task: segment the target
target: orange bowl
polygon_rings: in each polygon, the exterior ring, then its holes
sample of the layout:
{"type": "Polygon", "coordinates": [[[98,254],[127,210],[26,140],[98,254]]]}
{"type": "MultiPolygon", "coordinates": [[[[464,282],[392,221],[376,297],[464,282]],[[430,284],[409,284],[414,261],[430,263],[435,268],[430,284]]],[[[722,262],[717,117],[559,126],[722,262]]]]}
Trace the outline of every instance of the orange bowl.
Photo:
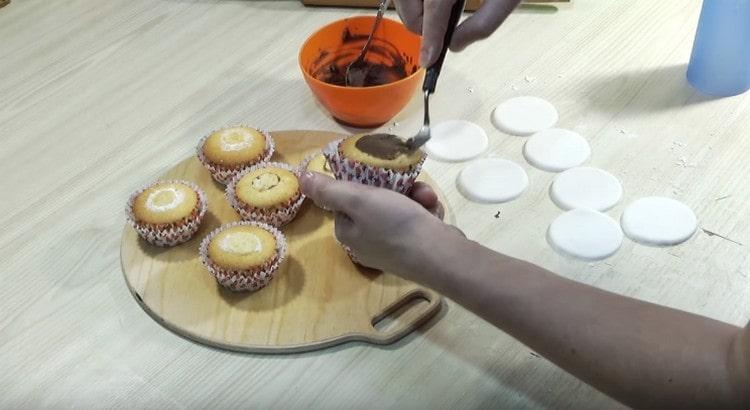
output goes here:
{"type": "Polygon", "coordinates": [[[386,64],[392,63],[394,58],[401,58],[407,76],[402,79],[382,85],[363,87],[346,87],[325,82],[320,79],[331,66],[345,67],[357,57],[374,22],[374,16],[362,16],[343,19],[330,23],[311,35],[302,46],[299,55],[299,64],[305,80],[321,104],[332,114],[335,119],[345,124],[365,128],[374,128],[387,122],[405,107],[424,78],[424,70],[418,66],[421,37],[411,32],[401,23],[384,17],[376,32],[371,47],[366,56],[367,62],[386,64]]]}

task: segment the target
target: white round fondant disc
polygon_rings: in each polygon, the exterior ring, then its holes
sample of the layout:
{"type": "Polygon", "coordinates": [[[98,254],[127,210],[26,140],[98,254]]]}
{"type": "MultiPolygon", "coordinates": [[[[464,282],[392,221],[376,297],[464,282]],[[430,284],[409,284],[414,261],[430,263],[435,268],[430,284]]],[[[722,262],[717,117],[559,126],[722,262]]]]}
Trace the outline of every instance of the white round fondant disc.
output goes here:
{"type": "Polygon", "coordinates": [[[664,197],[645,197],[637,200],[627,206],[621,218],[622,229],[630,239],[643,244],[655,246],[666,246],[679,244],[689,239],[697,229],[697,219],[693,211],[683,203],[673,199],[664,197]]]}
{"type": "Polygon", "coordinates": [[[614,254],[622,244],[623,234],[617,222],[610,217],[602,213],[587,209],[574,209],[564,213],[554,220],[548,230],[548,240],[555,250],[565,255],[591,261],[604,259],[614,254]]]}
{"type": "Polygon", "coordinates": [[[457,179],[457,185],[460,192],[469,199],[477,202],[492,203],[501,203],[515,199],[525,191],[529,183],[527,173],[517,164],[508,160],[497,158],[486,158],[476,160],[467,165],[460,173],[457,179]]]}
{"type": "Polygon", "coordinates": [[[623,189],[618,179],[611,174],[601,169],[590,167],[576,167],[563,172],[555,178],[550,188],[550,197],[557,206],[564,210],[580,208],[590,209],[598,211],[605,211],[612,208],[622,199],[623,189]]]}
{"type": "Polygon", "coordinates": [[[501,131],[515,135],[525,136],[554,126],[558,119],[558,113],[554,106],[547,101],[537,97],[529,96],[520,96],[504,101],[495,108],[492,114],[492,123],[501,131]]]}
{"type": "Polygon", "coordinates": [[[431,137],[425,145],[425,149],[430,157],[442,161],[456,162],[470,160],[480,155],[487,149],[488,143],[488,138],[486,132],[478,125],[469,121],[459,120],[450,120],[435,125],[431,130],[431,137]]]}
{"type": "Polygon", "coordinates": [[[550,172],[558,172],[581,165],[588,160],[591,154],[591,149],[587,141],[579,134],[569,130],[557,128],[551,128],[534,133],[526,142],[524,146],[524,156],[531,165],[542,170],[550,172]]]}

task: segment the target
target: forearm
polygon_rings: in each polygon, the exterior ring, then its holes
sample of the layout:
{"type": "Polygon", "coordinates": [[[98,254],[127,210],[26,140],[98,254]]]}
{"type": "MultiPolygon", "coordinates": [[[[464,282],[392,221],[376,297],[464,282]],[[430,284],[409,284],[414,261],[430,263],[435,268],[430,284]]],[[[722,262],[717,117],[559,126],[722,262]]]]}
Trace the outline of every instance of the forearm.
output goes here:
{"type": "Polygon", "coordinates": [[[423,260],[411,269],[421,272],[416,277],[513,336],[572,374],[621,401],[639,407],[664,406],[737,405],[742,382],[748,382],[733,373],[730,355],[732,342],[740,333],[740,329],[717,321],[610,293],[557,276],[537,266],[498,254],[449,232],[440,232],[430,236],[446,239],[433,242],[435,251],[431,255],[421,252],[423,260]]]}

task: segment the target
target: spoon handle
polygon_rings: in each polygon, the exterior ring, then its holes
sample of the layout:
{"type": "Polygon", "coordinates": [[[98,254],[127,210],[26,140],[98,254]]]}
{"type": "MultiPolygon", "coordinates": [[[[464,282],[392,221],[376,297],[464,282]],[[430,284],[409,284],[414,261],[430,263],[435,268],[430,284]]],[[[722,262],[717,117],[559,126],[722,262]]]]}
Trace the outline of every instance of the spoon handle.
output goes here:
{"type": "Polygon", "coordinates": [[[360,60],[364,60],[364,57],[369,47],[386,10],[389,6],[390,0],[381,0],[372,30],[367,40],[358,57],[355,61],[360,60]]]}
{"type": "Polygon", "coordinates": [[[463,11],[465,4],[465,0],[456,0],[452,7],[441,51],[438,58],[435,63],[428,68],[426,74],[423,84],[423,91],[434,93],[437,81],[439,75],[449,47],[453,34],[463,11]]]}

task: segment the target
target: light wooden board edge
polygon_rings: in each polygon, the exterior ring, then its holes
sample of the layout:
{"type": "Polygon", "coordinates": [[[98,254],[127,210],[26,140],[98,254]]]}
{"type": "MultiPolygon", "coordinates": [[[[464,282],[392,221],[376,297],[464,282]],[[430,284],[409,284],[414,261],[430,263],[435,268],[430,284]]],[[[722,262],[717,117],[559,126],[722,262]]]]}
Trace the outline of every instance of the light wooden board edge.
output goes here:
{"type": "Polygon", "coordinates": [[[361,342],[376,345],[388,345],[394,343],[416,330],[439,312],[443,306],[442,296],[432,290],[424,288],[417,288],[410,291],[387,307],[375,317],[374,321],[388,315],[415,298],[424,298],[429,302],[413,319],[387,332],[364,333],[354,332],[311,343],[281,346],[245,345],[237,345],[229,344],[213,339],[206,338],[198,334],[187,331],[164,320],[154,312],[143,301],[136,291],[129,286],[125,280],[129,291],[138,304],[153,320],[165,328],[183,338],[213,348],[243,353],[266,354],[284,354],[301,353],[320,350],[351,342],[361,342]]]}

